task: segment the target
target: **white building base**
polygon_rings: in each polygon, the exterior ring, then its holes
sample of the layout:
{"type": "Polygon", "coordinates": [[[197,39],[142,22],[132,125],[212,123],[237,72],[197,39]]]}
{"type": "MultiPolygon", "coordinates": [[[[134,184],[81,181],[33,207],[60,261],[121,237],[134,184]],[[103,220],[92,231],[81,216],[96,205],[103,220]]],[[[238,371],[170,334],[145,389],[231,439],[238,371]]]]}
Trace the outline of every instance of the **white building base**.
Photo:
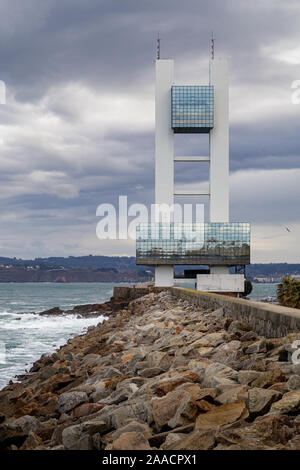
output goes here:
{"type": "Polygon", "coordinates": [[[212,292],[227,292],[244,293],[244,274],[198,274],[197,277],[197,290],[201,291],[212,292]]]}
{"type": "Polygon", "coordinates": [[[166,265],[168,266],[163,265],[165,266],[156,266],[155,269],[155,286],[158,287],[172,287],[173,285],[174,273],[174,267],[172,266],[166,265]]]}

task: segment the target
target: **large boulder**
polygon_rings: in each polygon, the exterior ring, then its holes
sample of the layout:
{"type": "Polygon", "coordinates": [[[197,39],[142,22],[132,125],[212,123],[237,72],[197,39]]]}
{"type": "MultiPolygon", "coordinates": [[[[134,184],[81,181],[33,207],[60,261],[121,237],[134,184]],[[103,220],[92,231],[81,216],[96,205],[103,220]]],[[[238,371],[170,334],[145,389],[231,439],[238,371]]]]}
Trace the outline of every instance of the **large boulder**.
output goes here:
{"type": "Polygon", "coordinates": [[[294,390],[283,395],[283,397],[278,401],[272,404],[270,411],[270,414],[294,414],[300,411],[300,390],[294,390]]]}
{"type": "Polygon", "coordinates": [[[117,439],[124,433],[134,432],[141,433],[148,439],[152,436],[152,431],[150,427],[145,423],[139,422],[135,420],[132,420],[126,425],[116,430],[112,435],[113,442],[117,439]]]}
{"type": "Polygon", "coordinates": [[[203,398],[203,394],[199,385],[186,383],[187,384],[183,384],[173,391],[160,398],[155,398],[152,400],[153,410],[153,417],[158,431],[166,425],[173,428],[188,423],[194,419],[198,411],[196,400],[203,398]]]}
{"type": "Polygon", "coordinates": [[[84,403],[73,409],[73,415],[75,418],[79,418],[93,414],[101,410],[105,405],[106,404],[90,403],[84,403]]]}
{"type": "Polygon", "coordinates": [[[148,441],[145,437],[143,433],[134,431],[126,432],[121,434],[119,438],[114,441],[113,444],[108,446],[107,449],[112,450],[150,450],[151,448],[148,441]]]}
{"type": "Polygon", "coordinates": [[[41,425],[38,420],[34,417],[30,416],[24,416],[9,423],[4,424],[0,425],[0,449],[7,449],[10,445],[14,445],[18,447],[22,445],[30,433],[33,432],[33,433],[37,432],[41,425]]]}
{"type": "Polygon", "coordinates": [[[253,388],[249,390],[247,404],[249,411],[251,415],[257,415],[266,413],[269,411],[271,404],[280,399],[282,395],[278,392],[274,390],[269,390],[257,388],[253,388]]]}
{"type": "Polygon", "coordinates": [[[214,387],[219,384],[224,382],[223,378],[228,384],[232,383],[234,384],[237,379],[238,375],[237,371],[223,364],[217,362],[210,365],[205,369],[204,374],[204,378],[202,382],[202,387],[214,387]]]}
{"type": "Polygon", "coordinates": [[[233,445],[237,445],[236,449],[243,450],[257,450],[269,448],[273,448],[274,449],[277,444],[286,444],[288,440],[292,437],[296,430],[290,417],[286,416],[274,416],[267,415],[256,418],[254,422],[243,427],[224,429],[216,433],[216,441],[226,446],[229,450],[233,445]]]}
{"type": "Polygon", "coordinates": [[[82,434],[80,425],[74,425],[67,428],[63,430],[62,435],[62,442],[66,450],[92,450],[93,446],[91,436],[88,434],[82,434]]]}
{"type": "Polygon", "coordinates": [[[238,402],[232,403],[219,406],[208,412],[203,414],[201,414],[197,417],[195,425],[195,429],[204,430],[213,429],[217,429],[222,426],[233,423],[237,421],[242,419],[246,419],[249,415],[246,405],[242,400],[238,402]]]}
{"type": "Polygon", "coordinates": [[[225,404],[232,403],[238,401],[246,401],[248,397],[248,386],[246,385],[234,385],[236,386],[228,387],[224,392],[217,396],[217,397],[215,401],[220,404],[225,404]]]}
{"type": "Polygon", "coordinates": [[[200,382],[200,375],[195,372],[188,370],[182,373],[181,373],[174,376],[165,378],[157,382],[154,387],[154,393],[159,396],[162,396],[175,389],[182,384],[188,382],[200,382]]]}
{"type": "Polygon", "coordinates": [[[298,390],[300,389],[300,376],[298,375],[291,375],[285,385],[287,391],[298,390]]]}
{"type": "Polygon", "coordinates": [[[270,371],[264,372],[261,373],[251,384],[252,387],[264,388],[268,388],[270,386],[276,383],[285,381],[286,380],[285,376],[282,372],[281,370],[276,368],[270,371]]]}
{"type": "Polygon", "coordinates": [[[132,420],[138,420],[149,424],[153,421],[152,408],[149,402],[143,398],[131,403],[126,402],[122,405],[119,405],[117,409],[113,410],[110,414],[110,419],[112,428],[117,429],[123,426],[132,420]]]}
{"type": "Polygon", "coordinates": [[[12,428],[17,429],[19,428],[25,434],[29,435],[30,432],[34,432],[33,433],[37,432],[41,425],[38,419],[32,416],[23,416],[9,423],[9,427],[12,428]]]}
{"type": "Polygon", "coordinates": [[[215,434],[213,430],[205,431],[201,430],[197,430],[185,436],[178,440],[174,441],[168,445],[163,447],[166,450],[210,450],[214,448],[215,442],[215,434]]]}
{"type": "Polygon", "coordinates": [[[66,413],[73,410],[76,407],[81,404],[85,402],[88,402],[88,397],[86,393],[84,392],[74,391],[72,392],[66,392],[60,395],[57,404],[57,411],[61,414],[66,413]]]}

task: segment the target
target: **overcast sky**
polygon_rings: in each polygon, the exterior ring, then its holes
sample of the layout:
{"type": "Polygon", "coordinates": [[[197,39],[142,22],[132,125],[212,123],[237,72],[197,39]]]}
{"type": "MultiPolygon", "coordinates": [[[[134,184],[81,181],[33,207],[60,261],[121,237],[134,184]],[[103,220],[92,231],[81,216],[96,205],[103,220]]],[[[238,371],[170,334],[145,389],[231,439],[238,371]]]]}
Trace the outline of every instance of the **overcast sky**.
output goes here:
{"type": "MultiPolygon", "coordinates": [[[[298,0],[217,0],[69,0],[0,0],[0,77],[7,85],[7,105],[0,105],[0,256],[30,257],[64,255],[104,254],[109,255],[135,255],[134,243],[129,241],[99,241],[96,237],[96,207],[102,203],[115,203],[119,194],[128,196],[130,202],[154,202],[154,65],[157,31],[162,37],[162,57],[175,59],[175,83],[180,84],[207,84],[211,30],[215,35],[215,56],[230,58],[230,123],[231,221],[250,221],[252,225],[252,262],[300,262],[300,105],[292,104],[292,82],[300,79],[300,4],[298,0]]],[[[176,163],[176,186],[182,188],[207,186],[208,170],[205,165],[176,163]]],[[[176,153],[188,155],[202,154],[207,146],[207,136],[196,135],[175,138],[176,153]]]]}

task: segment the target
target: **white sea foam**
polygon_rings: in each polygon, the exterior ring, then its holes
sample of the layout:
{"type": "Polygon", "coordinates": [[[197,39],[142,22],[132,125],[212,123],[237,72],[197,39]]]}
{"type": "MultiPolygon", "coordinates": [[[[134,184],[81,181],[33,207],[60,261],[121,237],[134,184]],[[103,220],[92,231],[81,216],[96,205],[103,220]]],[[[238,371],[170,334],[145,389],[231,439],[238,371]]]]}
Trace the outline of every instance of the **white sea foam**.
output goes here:
{"type": "Polygon", "coordinates": [[[66,310],[72,309],[75,305],[91,303],[101,303],[109,299],[112,294],[113,284],[90,283],[70,284],[33,283],[27,284],[12,283],[8,284],[0,283],[0,343],[1,351],[0,374],[0,389],[6,385],[10,380],[16,380],[14,376],[24,374],[41,355],[51,353],[67,342],[69,338],[85,332],[89,326],[97,325],[103,321],[104,317],[80,318],[75,315],[55,316],[41,316],[31,312],[40,312],[56,306],[66,310]]]}

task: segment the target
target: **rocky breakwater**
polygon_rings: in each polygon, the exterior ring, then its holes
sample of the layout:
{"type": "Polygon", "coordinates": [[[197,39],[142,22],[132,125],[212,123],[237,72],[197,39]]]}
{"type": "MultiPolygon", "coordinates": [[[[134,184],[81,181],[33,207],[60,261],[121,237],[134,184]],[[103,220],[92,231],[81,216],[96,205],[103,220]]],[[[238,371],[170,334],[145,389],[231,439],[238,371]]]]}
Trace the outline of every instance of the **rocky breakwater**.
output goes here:
{"type": "Polygon", "coordinates": [[[217,449],[241,450],[264,449],[300,449],[300,366],[290,362],[292,341],[300,338],[300,334],[292,334],[284,338],[268,339],[259,336],[247,325],[225,317],[222,310],[198,310],[187,301],[174,299],[167,291],[156,294],[152,293],[132,301],[101,324],[88,330],[86,334],[74,338],[52,355],[40,359],[20,383],[11,384],[0,392],[0,449],[23,449],[84,450],[93,449],[169,449],[174,450],[217,449]]]}

